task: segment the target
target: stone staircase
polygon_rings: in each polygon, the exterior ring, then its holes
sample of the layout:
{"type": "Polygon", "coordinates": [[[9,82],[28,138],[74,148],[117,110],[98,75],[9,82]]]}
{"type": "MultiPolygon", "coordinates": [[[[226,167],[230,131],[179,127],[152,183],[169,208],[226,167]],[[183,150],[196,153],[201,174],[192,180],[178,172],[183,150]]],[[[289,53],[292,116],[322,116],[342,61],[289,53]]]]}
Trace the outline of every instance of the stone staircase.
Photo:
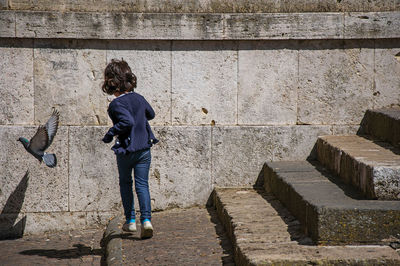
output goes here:
{"type": "Polygon", "coordinates": [[[398,149],[400,133],[400,109],[382,109],[367,112],[363,121],[360,133],[365,135],[337,136],[321,136],[316,143],[317,161],[266,162],[263,169],[264,184],[262,188],[215,188],[213,194],[213,202],[219,216],[234,246],[235,260],[238,265],[313,265],[318,264],[341,265],[400,265],[400,194],[400,153],[398,149]]]}

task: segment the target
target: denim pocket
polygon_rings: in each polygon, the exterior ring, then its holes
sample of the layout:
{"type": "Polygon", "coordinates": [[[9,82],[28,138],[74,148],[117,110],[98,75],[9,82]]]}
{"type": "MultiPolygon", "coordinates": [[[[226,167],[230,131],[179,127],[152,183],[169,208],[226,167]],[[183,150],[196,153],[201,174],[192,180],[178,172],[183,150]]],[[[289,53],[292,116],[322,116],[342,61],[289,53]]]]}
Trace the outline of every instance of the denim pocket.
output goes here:
{"type": "Polygon", "coordinates": [[[151,163],[151,153],[150,148],[146,149],[143,150],[139,152],[141,152],[140,158],[141,156],[141,159],[145,162],[151,163]]]}

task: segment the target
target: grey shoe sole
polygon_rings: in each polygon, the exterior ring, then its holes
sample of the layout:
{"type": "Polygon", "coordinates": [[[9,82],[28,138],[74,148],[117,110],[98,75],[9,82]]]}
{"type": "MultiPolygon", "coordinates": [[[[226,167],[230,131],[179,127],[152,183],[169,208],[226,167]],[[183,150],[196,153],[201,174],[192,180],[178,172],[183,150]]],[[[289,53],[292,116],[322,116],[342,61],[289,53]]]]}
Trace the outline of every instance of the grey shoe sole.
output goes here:
{"type": "Polygon", "coordinates": [[[153,235],[153,229],[144,229],[142,226],[141,231],[141,237],[142,239],[151,238],[153,235]]]}

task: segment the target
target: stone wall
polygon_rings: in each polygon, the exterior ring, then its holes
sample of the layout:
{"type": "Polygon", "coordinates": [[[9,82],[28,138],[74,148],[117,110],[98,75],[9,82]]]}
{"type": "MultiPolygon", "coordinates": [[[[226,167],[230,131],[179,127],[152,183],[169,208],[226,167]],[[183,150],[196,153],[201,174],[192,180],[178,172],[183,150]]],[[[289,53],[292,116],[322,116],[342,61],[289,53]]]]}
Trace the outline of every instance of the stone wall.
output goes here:
{"type": "Polygon", "coordinates": [[[21,10],[60,11],[111,12],[162,13],[283,13],[306,12],[362,12],[391,11],[398,10],[400,6],[400,2],[396,0],[322,0],[234,0],[236,1],[228,0],[76,0],[72,1],[68,0],[0,0],[0,9],[21,10]]]}
{"type": "MultiPolygon", "coordinates": [[[[75,13],[15,11],[0,11],[0,94],[0,213],[1,235],[11,231],[30,233],[104,224],[107,219],[121,209],[115,158],[109,146],[100,141],[111,122],[107,116],[107,105],[112,98],[103,94],[100,89],[104,67],[113,58],[124,58],[131,66],[138,79],[137,91],[145,96],[155,109],[157,116],[151,123],[160,142],[152,148],[153,158],[150,174],[151,199],[156,210],[205,204],[214,186],[241,186],[254,184],[265,160],[295,160],[304,159],[311,155],[318,135],[355,133],[367,109],[400,104],[400,51],[399,12],[362,13],[363,15],[346,14],[359,20],[350,29],[359,28],[345,37],[343,19],[328,22],[340,31],[328,31],[330,38],[325,38],[323,27],[311,27],[312,23],[304,24],[301,31],[291,30],[300,24],[293,19],[308,16],[287,14],[260,15],[262,19],[276,22],[281,28],[257,29],[253,27],[235,27],[235,34],[227,34],[228,24],[223,23],[221,35],[210,35],[207,27],[195,27],[196,33],[191,32],[192,26],[204,23],[184,13],[174,31],[162,24],[149,25],[144,17],[139,18],[144,23],[135,25],[145,33],[147,29],[156,29],[147,37],[133,35],[137,27],[127,31],[129,38],[119,38],[113,30],[119,25],[106,20],[89,21],[86,28],[79,19],[81,15],[111,17],[105,13],[75,13]],[[40,164],[16,140],[21,136],[32,137],[38,125],[45,123],[54,107],[61,112],[59,131],[49,151],[57,154],[58,166],[52,169],[40,164]],[[79,34],[72,38],[73,28],[62,28],[62,16],[70,16],[69,24],[79,26],[79,34]],[[51,26],[43,30],[52,20],[63,32],[58,34],[51,26]],[[288,34],[276,39],[282,26],[289,27],[288,34]],[[377,26],[377,17],[389,26],[377,26]],[[93,36],[93,27],[98,21],[98,29],[93,36]],[[285,24],[281,23],[288,15],[291,19],[285,24]]],[[[311,14],[308,18],[319,17],[322,22],[324,15],[311,14]]],[[[342,17],[344,13],[331,13],[327,16],[342,17]]]]}

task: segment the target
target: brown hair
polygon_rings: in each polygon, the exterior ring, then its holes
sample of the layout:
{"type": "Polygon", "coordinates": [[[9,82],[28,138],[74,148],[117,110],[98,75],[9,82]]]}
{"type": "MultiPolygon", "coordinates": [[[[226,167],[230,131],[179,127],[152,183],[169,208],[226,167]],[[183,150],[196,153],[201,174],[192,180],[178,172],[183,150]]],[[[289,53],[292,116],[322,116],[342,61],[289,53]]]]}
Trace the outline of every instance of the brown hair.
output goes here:
{"type": "Polygon", "coordinates": [[[121,93],[133,91],[134,88],[136,88],[137,78],[132,72],[129,66],[126,61],[122,60],[112,59],[110,63],[106,67],[104,71],[104,82],[102,86],[102,91],[110,95],[114,94],[116,91],[121,93]]]}

